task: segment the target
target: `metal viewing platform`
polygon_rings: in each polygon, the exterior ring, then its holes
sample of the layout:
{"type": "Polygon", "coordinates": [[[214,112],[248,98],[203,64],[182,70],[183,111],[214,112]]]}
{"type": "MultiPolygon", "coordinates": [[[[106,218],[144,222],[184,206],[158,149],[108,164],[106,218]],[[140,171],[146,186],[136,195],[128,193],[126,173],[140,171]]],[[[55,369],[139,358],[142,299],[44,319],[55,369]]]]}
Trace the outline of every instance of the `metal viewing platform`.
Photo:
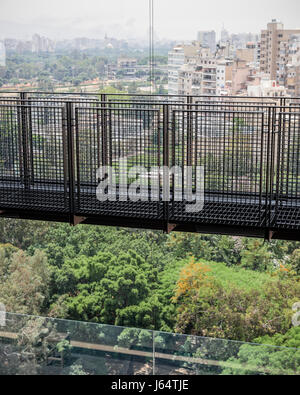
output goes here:
{"type": "MultiPolygon", "coordinates": [[[[81,223],[154,229],[235,235],[294,240],[300,240],[300,98],[205,97],[148,95],[66,94],[23,92],[0,94],[0,217],[69,222],[74,225],[81,223]],[[118,158],[126,158],[129,167],[140,166],[151,172],[153,168],[190,166],[193,170],[198,166],[204,167],[204,208],[200,212],[187,213],[185,200],[179,201],[175,198],[176,182],[173,176],[170,180],[170,201],[162,200],[163,178],[157,175],[159,190],[157,199],[151,199],[150,177],[144,180],[144,190],[150,194],[139,201],[120,199],[120,181],[117,177],[117,198],[113,201],[100,202],[96,195],[98,184],[97,169],[102,166],[111,166],[118,170],[118,158]]],[[[197,178],[193,176],[193,187],[197,188],[197,178]]]]}

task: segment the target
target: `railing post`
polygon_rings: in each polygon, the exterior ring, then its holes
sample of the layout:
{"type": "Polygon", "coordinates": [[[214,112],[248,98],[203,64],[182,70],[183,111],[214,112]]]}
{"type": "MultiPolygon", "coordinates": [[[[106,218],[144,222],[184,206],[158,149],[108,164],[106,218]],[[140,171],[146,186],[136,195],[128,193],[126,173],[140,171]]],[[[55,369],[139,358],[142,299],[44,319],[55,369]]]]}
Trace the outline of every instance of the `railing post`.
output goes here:
{"type": "Polygon", "coordinates": [[[108,159],[107,134],[107,110],[106,112],[107,95],[105,94],[101,94],[101,119],[102,139],[102,165],[104,166],[108,164],[108,159]]]}
{"type": "Polygon", "coordinates": [[[73,124],[73,115],[72,102],[66,102],[66,110],[67,132],[67,141],[68,163],[69,189],[69,210],[70,224],[74,226],[75,207],[74,203],[75,185],[75,178],[74,173],[75,175],[74,162],[74,147],[73,124]]]}
{"type": "Polygon", "coordinates": [[[282,109],[280,109],[279,117],[278,121],[277,138],[277,148],[276,161],[277,165],[276,172],[276,186],[275,197],[274,220],[276,223],[277,219],[279,202],[281,197],[280,195],[281,189],[281,170],[282,166],[281,161],[284,154],[284,153],[281,148],[281,143],[283,135],[284,137],[285,123],[285,116],[283,112],[282,114],[282,109]]]}
{"type": "Polygon", "coordinates": [[[20,142],[22,146],[22,157],[23,167],[22,165],[23,172],[22,176],[25,189],[29,189],[30,185],[30,177],[29,158],[30,152],[29,154],[28,133],[28,120],[26,104],[27,95],[25,92],[21,92],[20,95],[21,104],[20,115],[20,120],[19,120],[21,128],[21,142],[20,142]]]}
{"type": "Polygon", "coordinates": [[[62,135],[63,153],[63,163],[64,185],[64,195],[65,209],[69,209],[68,193],[69,179],[69,168],[68,147],[68,135],[67,114],[67,108],[63,106],[62,113],[62,121],[63,131],[62,135]]]}
{"type": "Polygon", "coordinates": [[[170,196],[170,181],[165,184],[169,176],[169,107],[166,103],[163,106],[163,197],[167,201],[163,201],[164,211],[164,218],[166,227],[166,231],[168,232],[169,222],[169,206],[170,202],[167,200],[165,195],[170,196]],[[169,189],[167,192],[167,186],[169,189]]]}
{"type": "Polygon", "coordinates": [[[187,99],[187,166],[191,166],[192,164],[192,114],[191,109],[192,111],[193,98],[192,96],[188,96],[187,99]]]}
{"type": "Polygon", "coordinates": [[[280,98],[280,107],[286,107],[286,100],[288,99],[284,98],[280,98]]]}
{"type": "Polygon", "coordinates": [[[281,118],[281,108],[280,106],[279,120],[277,120],[277,108],[271,107],[268,110],[268,118],[269,120],[267,144],[267,157],[266,190],[266,220],[265,226],[266,232],[265,239],[270,241],[272,237],[272,227],[276,220],[278,200],[278,177],[280,165],[280,140],[281,118]],[[279,125],[276,123],[279,122],[279,125]]]}
{"type": "Polygon", "coordinates": [[[271,221],[272,210],[273,188],[273,170],[274,162],[273,164],[274,156],[273,138],[274,134],[274,113],[272,108],[268,108],[268,123],[267,138],[266,142],[267,146],[266,159],[266,181],[265,208],[266,212],[265,213],[265,223],[266,233],[268,235],[271,221]]]}

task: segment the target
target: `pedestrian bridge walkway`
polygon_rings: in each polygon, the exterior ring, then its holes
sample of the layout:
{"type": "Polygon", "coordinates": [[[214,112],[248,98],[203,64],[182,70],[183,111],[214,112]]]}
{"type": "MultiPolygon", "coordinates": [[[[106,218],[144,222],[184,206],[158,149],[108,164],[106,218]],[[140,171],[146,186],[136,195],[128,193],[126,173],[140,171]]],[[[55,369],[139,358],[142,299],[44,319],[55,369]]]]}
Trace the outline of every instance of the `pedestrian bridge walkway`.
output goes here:
{"type": "Polygon", "coordinates": [[[0,216],[69,222],[73,224],[86,223],[141,228],[238,235],[296,240],[300,240],[300,99],[274,98],[157,96],[133,95],[108,95],[27,93],[9,93],[0,95],[0,216]],[[180,167],[183,185],[188,167],[193,170],[192,183],[193,192],[198,190],[199,180],[196,176],[196,170],[200,165],[204,170],[203,180],[204,202],[203,209],[198,212],[188,212],[186,195],[182,192],[182,199],[175,198],[178,179],[172,175],[167,182],[160,169],[173,168],[180,167]],[[133,166],[143,167],[148,172],[137,191],[142,199],[137,201],[121,196],[122,182],[122,170],[119,165],[120,157],[127,160],[126,174],[133,166]],[[111,166],[116,172],[116,198],[109,201],[98,201],[97,190],[100,182],[98,170],[102,166],[111,166]],[[156,195],[153,199],[152,183],[154,179],[156,183],[156,195]],[[167,187],[170,200],[165,201],[164,193],[167,187]]]}

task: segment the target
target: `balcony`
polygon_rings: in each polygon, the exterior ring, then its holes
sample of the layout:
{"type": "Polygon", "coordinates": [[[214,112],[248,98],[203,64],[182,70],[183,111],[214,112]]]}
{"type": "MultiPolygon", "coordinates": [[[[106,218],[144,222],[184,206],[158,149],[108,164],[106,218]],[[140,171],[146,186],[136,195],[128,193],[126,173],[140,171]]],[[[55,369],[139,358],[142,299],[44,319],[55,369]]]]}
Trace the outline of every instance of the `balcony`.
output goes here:
{"type": "Polygon", "coordinates": [[[300,350],[296,349],[256,344],[154,331],[97,324],[7,313],[5,319],[1,319],[0,334],[0,375],[151,375],[217,375],[230,374],[241,375],[245,374],[258,375],[300,375],[299,356],[300,350]]]}

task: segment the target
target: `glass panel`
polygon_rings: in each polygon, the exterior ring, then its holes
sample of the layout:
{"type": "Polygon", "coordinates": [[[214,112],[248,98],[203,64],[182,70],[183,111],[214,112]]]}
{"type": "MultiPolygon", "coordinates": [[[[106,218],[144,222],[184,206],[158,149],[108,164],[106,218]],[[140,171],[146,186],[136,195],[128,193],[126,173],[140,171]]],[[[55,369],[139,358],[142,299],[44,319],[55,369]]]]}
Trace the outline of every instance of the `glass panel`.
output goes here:
{"type": "Polygon", "coordinates": [[[0,334],[0,375],[140,375],[239,375],[243,374],[256,375],[291,375],[300,374],[300,349],[238,342],[226,340],[150,331],[142,329],[128,328],[73,321],[53,319],[42,317],[33,317],[7,313],[5,320],[1,319],[0,334]]]}

